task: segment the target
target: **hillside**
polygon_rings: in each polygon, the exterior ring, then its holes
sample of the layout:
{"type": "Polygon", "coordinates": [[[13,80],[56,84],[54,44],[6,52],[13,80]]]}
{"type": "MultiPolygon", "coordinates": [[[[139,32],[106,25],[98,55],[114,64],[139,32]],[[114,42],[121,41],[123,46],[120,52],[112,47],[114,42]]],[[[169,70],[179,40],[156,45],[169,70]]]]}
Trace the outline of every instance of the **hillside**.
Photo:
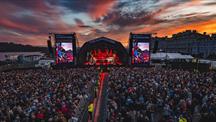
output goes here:
{"type": "Polygon", "coordinates": [[[47,47],[37,47],[29,45],[16,44],[14,43],[0,42],[0,52],[42,52],[47,53],[48,50],[47,47]]]}

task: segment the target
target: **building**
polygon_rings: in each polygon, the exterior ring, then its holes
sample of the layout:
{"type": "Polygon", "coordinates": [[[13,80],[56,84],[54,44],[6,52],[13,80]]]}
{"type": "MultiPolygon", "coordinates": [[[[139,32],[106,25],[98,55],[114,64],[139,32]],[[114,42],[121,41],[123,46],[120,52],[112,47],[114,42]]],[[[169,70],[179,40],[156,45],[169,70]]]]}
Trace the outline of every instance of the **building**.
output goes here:
{"type": "Polygon", "coordinates": [[[40,60],[43,56],[41,55],[25,55],[27,56],[23,56],[23,61],[26,62],[35,62],[40,60]]]}
{"type": "Polygon", "coordinates": [[[186,31],[175,34],[173,34],[171,38],[166,38],[168,37],[162,38],[154,38],[152,43],[155,43],[155,41],[158,41],[158,50],[161,50],[167,52],[177,53],[181,53],[190,54],[198,57],[202,57],[206,58],[211,55],[215,55],[216,53],[216,34],[208,35],[204,32],[203,34],[199,33],[195,30],[186,30],[186,31]]]}
{"type": "Polygon", "coordinates": [[[33,63],[38,62],[43,56],[44,58],[44,54],[39,52],[32,52],[32,54],[23,54],[18,56],[18,61],[22,63],[33,63]]]}

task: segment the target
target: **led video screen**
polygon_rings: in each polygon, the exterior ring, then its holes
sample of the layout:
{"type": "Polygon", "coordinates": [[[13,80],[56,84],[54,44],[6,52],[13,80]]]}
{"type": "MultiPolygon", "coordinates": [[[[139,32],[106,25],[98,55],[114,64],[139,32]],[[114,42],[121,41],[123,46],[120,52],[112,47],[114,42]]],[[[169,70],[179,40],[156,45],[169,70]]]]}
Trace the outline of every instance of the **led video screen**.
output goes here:
{"type": "Polygon", "coordinates": [[[149,42],[133,41],[132,46],[132,64],[149,64],[150,60],[150,44],[149,42]]]}
{"type": "Polygon", "coordinates": [[[73,46],[72,42],[65,42],[61,41],[63,42],[56,42],[56,64],[67,63],[72,63],[74,60],[73,50],[73,46]]]}

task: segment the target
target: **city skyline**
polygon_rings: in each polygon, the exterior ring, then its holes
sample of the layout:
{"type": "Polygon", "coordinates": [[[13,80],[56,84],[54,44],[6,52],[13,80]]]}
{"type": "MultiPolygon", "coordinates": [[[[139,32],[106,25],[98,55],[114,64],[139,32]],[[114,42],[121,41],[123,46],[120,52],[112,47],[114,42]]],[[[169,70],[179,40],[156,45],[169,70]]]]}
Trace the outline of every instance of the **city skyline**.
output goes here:
{"type": "Polygon", "coordinates": [[[86,41],[103,36],[114,39],[121,42],[125,46],[127,46],[129,35],[130,32],[139,33],[155,33],[160,37],[167,36],[190,29],[191,30],[196,30],[201,33],[206,32],[209,34],[216,33],[216,1],[212,0],[139,0],[135,1],[131,0],[81,0],[77,1],[65,0],[25,0],[21,1],[13,0],[2,0],[0,6],[0,12],[1,16],[0,23],[0,42],[11,42],[24,44],[28,44],[36,46],[46,46],[49,32],[60,33],[67,33],[76,32],[81,45],[86,41]]]}

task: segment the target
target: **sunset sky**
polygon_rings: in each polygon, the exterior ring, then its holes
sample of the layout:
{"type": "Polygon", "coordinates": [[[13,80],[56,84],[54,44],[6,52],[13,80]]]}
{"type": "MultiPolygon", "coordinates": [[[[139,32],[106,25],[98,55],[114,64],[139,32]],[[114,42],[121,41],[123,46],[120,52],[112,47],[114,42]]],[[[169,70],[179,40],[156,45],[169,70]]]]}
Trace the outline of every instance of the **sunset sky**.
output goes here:
{"type": "Polygon", "coordinates": [[[209,34],[216,32],[216,0],[0,0],[0,42],[12,42],[24,44],[29,44],[33,45],[46,46],[46,42],[49,32],[60,33],[68,33],[75,32],[77,33],[80,45],[87,41],[98,37],[105,36],[122,42],[123,46],[127,46],[129,35],[130,32],[139,33],[157,33],[157,36],[169,36],[175,33],[183,31],[187,29],[195,29],[199,32],[206,32],[209,34]]]}

